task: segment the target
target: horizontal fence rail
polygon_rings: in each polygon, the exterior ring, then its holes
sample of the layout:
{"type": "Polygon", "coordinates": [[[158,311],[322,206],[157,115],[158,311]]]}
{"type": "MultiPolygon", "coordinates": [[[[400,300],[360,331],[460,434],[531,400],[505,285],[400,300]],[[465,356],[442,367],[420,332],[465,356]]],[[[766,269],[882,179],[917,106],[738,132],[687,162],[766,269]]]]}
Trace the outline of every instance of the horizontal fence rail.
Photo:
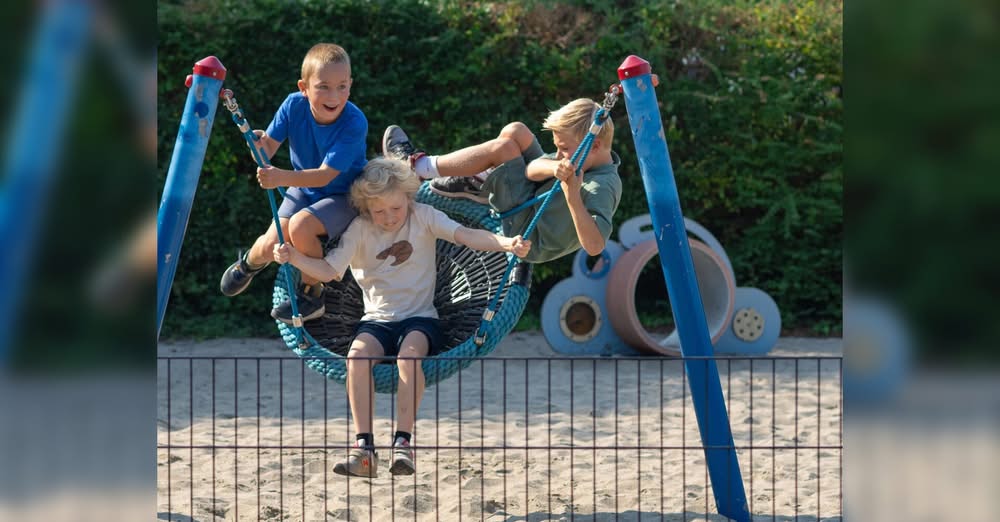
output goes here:
{"type": "Polygon", "coordinates": [[[244,520],[501,520],[506,521],[613,520],[728,521],[717,513],[704,456],[711,451],[737,451],[753,520],[818,522],[843,520],[843,365],[841,356],[782,357],[688,357],[688,361],[718,364],[735,444],[732,448],[702,445],[682,359],[616,357],[612,358],[476,357],[469,368],[425,391],[412,438],[417,473],[399,477],[388,473],[397,396],[376,394],[373,429],[380,473],[373,479],[335,475],[332,467],[346,458],[355,436],[346,389],[307,368],[303,359],[283,357],[162,357],[158,359],[157,467],[159,520],[177,521],[244,520]]]}

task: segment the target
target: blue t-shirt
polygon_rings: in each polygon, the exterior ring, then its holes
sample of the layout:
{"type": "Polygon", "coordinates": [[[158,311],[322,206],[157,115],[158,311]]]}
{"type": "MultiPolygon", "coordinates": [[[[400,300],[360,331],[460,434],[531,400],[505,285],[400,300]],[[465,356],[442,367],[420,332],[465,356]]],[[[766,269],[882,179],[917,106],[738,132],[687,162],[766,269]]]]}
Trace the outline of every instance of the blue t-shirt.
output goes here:
{"type": "Polygon", "coordinates": [[[315,169],[324,164],[338,171],[339,175],[324,187],[302,188],[303,193],[314,200],[328,195],[349,193],[351,184],[359,176],[367,162],[366,155],[366,141],[368,122],[362,111],[349,100],[337,120],[327,125],[319,125],[312,115],[308,101],[300,91],[289,95],[279,108],[266,131],[267,135],[280,143],[288,138],[292,165],[295,170],[315,169]]]}

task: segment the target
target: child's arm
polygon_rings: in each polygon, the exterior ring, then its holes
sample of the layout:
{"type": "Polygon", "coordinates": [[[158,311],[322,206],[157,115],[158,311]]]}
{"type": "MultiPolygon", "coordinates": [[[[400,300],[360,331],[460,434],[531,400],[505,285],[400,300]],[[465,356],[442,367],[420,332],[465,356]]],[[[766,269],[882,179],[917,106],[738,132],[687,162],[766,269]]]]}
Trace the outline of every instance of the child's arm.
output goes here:
{"type": "Polygon", "coordinates": [[[263,147],[268,160],[270,160],[282,143],[268,136],[264,130],[258,129],[253,131],[259,140],[259,144],[263,147]]]}
{"type": "Polygon", "coordinates": [[[460,227],[455,230],[454,238],[456,242],[474,249],[484,251],[501,251],[510,252],[519,257],[525,257],[529,251],[531,246],[530,240],[523,239],[520,235],[510,238],[494,234],[482,229],[474,229],[466,227],[460,227]]]}
{"type": "MultiPolygon", "coordinates": [[[[552,175],[562,183],[562,191],[567,203],[581,247],[590,255],[595,256],[600,254],[605,249],[605,240],[593,217],[584,204],[580,193],[582,184],[583,175],[577,176],[574,165],[567,159],[552,162],[552,175]]],[[[542,158],[538,158],[532,164],[539,162],[542,158]]],[[[545,167],[549,165],[541,165],[545,167]]]]}
{"type": "Polygon", "coordinates": [[[581,177],[571,175],[567,180],[563,180],[563,190],[581,247],[591,256],[599,255],[605,249],[605,240],[593,217],[584,204],[580,193],[581,177]]]}
{"type": "Polygon", "coordinates": [[[324,187],[340,174],[341,172],[324,164],[316,169],[308,169],[299,171],[283,169],[272,166],[266,169],[257,168],[257,178],[262,188],[269,189],[281,186],[300,187],[324,187]]]}
{"type": "Polygon", "coordinates": [[[325,282],[333,280],[340,280],[342,276],[323,258],[316,258],[303,254],[287,243],[283,244],[276,244],[274,247],[274,260],[280,264],[290,263],[307,275],[325,282]]]}
{"type": "Polygon", "coordinates": [[[526,178],[535,182],[540,182],[545,181],[553,177],[555,170],[563,160],[568,163],[568,160],[564,160],[548,159],[543,157],[539,157],[529,163],[526,170],[526,178]]]}

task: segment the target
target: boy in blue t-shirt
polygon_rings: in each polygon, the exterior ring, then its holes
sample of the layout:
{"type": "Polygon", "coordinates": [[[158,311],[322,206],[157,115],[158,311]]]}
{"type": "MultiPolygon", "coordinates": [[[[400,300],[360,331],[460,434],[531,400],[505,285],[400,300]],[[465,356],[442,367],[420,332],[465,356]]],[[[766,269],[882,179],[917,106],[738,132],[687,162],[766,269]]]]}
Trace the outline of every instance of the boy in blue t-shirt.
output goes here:
{"type": "MultiPolygon", "coordinates": [[[[269,159],[287,138],[294,171],[273,167],[257,168],[257,180],[262,188],[289,187],[278,212],[284,238],[298,250],[313,257],[322,257],[322,244],[319,237],[325,235],[331,239],[340,236],[357,214],[349,200],[350,187],[366,164],[366,140],[368,124],[363,112],[348,100],[352,83],[350,59],[344,48],[334,44],[320,43],[311,48],[303,60],[297,92],[289,94],[278,110],[266,131],[254,130],[269,159]]],[[[273,261],[273,247],[279,241],[274,222],[224,273],[219,286],[223,294],[231,297],[245,291],[254,276],[273,261]]],[[[322,317],[325,312],[322,282],[302,273],[302,284],[296,293],[298,309],[304,321],[322,317]]],[[[290,303],[286,301],[272,310],[271,317],[291,323],[290,303]]]]}

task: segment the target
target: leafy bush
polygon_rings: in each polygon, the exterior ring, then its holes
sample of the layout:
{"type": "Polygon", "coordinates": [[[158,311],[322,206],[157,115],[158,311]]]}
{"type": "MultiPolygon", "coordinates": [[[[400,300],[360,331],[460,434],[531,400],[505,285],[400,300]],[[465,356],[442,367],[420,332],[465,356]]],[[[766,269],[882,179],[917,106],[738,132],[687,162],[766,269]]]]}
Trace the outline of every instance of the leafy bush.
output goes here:
{"type": "MultiPolygon", "coordinates": [[[[626,55],[637,54],[649,61],[662,82],[657,92],[684,213],[709,228],[725,246],[735,268],[737,285],[762,287],[778,301],[786,328],[820,334],[839,334],[841,310],[842,177],[841,2],[688,4],[677,1],[494,2],[490,3],[350,0],[285,2],[254,0],[243,2],[160,2],[159,7],[159,155],[169,159],[187,92],[182,83],[195,61],[216,54],[228,69],[226,87],[233,89],[252,126],[263,129],[284,97],[295,88],[302,56],[313,43],[330,40],[344,46],[352,56],[354,82],[351,99],[366,113],[370,124],[369,157],[379,153],[381,130],[393,123],[403,126],[421,148],[438,154],[494,137],[506,122],[520,120],[537,130],[547,112],[577,97],[590,97],[600,101],[626,55]]],[[[266,315],[270,302],[269,268],[244,296],[227,299],[216,290],[222,270],[267,227],[270,217],[265,196],[253,179],[254,164],[226,112],[220,109],[208,148],[163,331],[166,336],[273,335],[274,327],[266,315]]],[[[625,195],[614,222],[649,212],[623,101],[613,115],[625,195]]],[[[533,296],[523,325],[536,326],[538,309],[547,289],[570,274],[570,258],[536,266],[533,296]]],[[[550,135],[538,132],[544,149],[552,151],[550,135]]],[[[288,167],[287,147],[273,161],[288,167]]],[[[163,160],[160,173],[161,187],[169,165],[163,160]]]]}

